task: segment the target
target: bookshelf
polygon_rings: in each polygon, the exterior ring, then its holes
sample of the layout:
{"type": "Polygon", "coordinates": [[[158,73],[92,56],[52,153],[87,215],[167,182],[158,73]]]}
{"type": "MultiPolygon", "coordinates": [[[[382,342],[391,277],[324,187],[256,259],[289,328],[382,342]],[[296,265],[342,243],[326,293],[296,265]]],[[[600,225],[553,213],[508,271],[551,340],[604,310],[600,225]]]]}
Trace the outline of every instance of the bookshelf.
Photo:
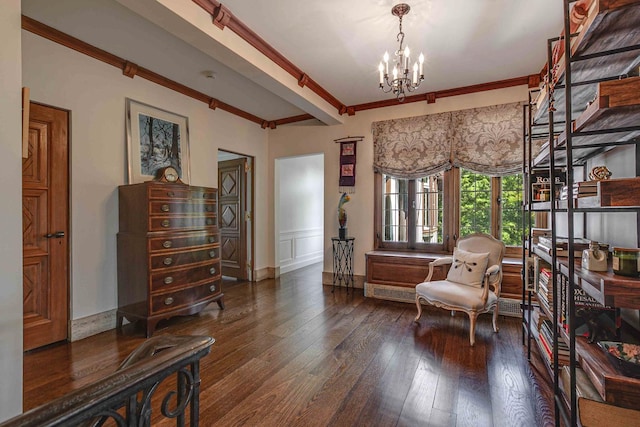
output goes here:
{"type": "Polygon", "coordinates": [[[591,425],[599,411],[606,410],[623,420],[618,425],[637,425],[640,414],[640,379],[625,376],[618,372],[595,342],[604,331],[583,330],[593,325],[602,326],[609,319],[609,332],[622,341],[618,308],[640,309],[640,278],[615,275],[611,268],[602,272],[589,271],[581,267],[579,236],[589,237],[589,214],[616,215],[622,211],[636,214],[635,244],[640,246],[640,81],[638,75],[640,59],[640,32],[628,28],[640,28],[640,0],[607,1],[603,0],[573,2],[563,0],[565,19],[564,34],[572,35],[548,40],[547,76],[538,93],[530,96],[530,105],[524,115],[526,133],[523,166],[527,191],[524,196],[526,251],[537,266],[533,285],[523,286],[523,323],[528,346],[535,342],[546,362],[554,390],[557,425],[591,425]],[[628,145],[635,146],[635,177],[588,183],[585,171],[590,160],[628,145]],[[540,169],[546,169],[546,177],[555,176],[561,170],[559,182],[567,186],[558,196],[536,197],[542,187],[537,187],[540,169]],[[534,246],[531,237],[532,213],[547,213],[550,231],[547,241],[534,246]],[[587,8],[583,17],[576,20],[576,3],[587,8]],[[597,393],[586,397],[581,393],[586,387],[597,393]],[[560,236],[567,239],[565,245],[560,245],[560,236]]]}

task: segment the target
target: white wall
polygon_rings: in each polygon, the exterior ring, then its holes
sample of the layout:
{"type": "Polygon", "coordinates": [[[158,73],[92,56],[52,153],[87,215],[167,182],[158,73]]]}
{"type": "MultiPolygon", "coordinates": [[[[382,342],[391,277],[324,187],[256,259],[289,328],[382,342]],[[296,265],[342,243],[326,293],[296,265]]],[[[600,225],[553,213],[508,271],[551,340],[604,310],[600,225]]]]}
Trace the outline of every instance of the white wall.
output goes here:
{"type": "Polygon", "coordinates": [[[0,170],[0,178],[4,184],[2,188],[2,219],[0,223],[0,234],[2,241],[0,249],[0,344],[0,422],[22,412],[22,370],[23,337],[22,306],[22,190],[20,184],[22,180],[21,119],[21,16],[21,0],[3,0],[0,16],[0,92],[0,142],[4,159],[3,166],[0,170]]]}
{"type": "Polygon", "coordinates": [[[276,187],[274,195],[277,199],[276,214],[275,219],[278,238],[278,244],[277,248],[280,273],[285,273],[321,261],[323,256],[323,219],[322,214],[324,210],[324,154],[276,159],[275,169],[276,173],[276,187]]]}
{"type": "Polygon", "coordinates": [[[129,79],[118,69],[24,31],[22,35],[23,80],[32,89],[32,100],[71,110],[71,270],[72,320],[115,309],[117,305],[116,238],[118,230],[118,210],[117,187],[127,182],[127,162],[125,132],[125,98],[130,98],[186,116],[189,120],[190,140],[191,185],[217,186],[217,149],[231,149],[254,156],[256,160],[256,269],[270,266],[267,254],[271,249],[265,232],[268,222],[267,201],[267,132],[255,124],[220,110],[212,110],[205,104],[139,78],[129,79]]]}
{"type": "MultiPolygon", "coordinates": [[[[337,233],[338,225],[337,217],[339,166],[339,145],[333,140],[348,136],[364,136],[364,140],[358,143],[355,194],[351,194],[351,201],[345,205],[348,215],[348,233],[356,238],[354,245],[354,275],[365,275],[365,253],[373,249],[374,241],[374,231],[373,216],[374,196],[373,149],[371,127],[372,122],[381,120],[422,115],[527,100],[527,86],[520,86],[510,88],[440,99],[434,105],[423,102],[358,112],[355,116],[348,117],[343,125],[323,127],[300,126],[292,125],[279,127],[269,132],[269,163],[272,177],[275,173],[273,166],[275,159],[321,152],[325,154],[324,185],[325,189],[324,212],[324,272],[332,272],[331,237],[337,233]]],[[[275,207],[270,199],[269,209],[273,211],[275,207]]],[[[272,186],[268,192],[274,192],[272,186]]]]}

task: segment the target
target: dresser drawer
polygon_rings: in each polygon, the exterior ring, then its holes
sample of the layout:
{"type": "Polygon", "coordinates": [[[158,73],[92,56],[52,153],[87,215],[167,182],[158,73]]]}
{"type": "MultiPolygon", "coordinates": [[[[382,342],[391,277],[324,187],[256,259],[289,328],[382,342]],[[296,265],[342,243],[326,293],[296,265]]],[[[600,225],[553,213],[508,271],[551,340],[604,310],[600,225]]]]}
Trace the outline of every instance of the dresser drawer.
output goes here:
{"type": "Polygon", "coordinates": [[[172,292],[170,292],[151,296],[151,311],[153,315],[165,311],[172,311],[178,308],[190,305],[200,300],[217,295],[221,294],[221,280],[217,279],[199,286],[172,292]]]}
{"type": "Polygon", "coordinates": [[[216,201],[216,190],[210,188],[196,187],[189,187],[181,185],[173,185],[161,184],[163,185],[150,186],[148,190],[148,195],[149,199],[175,199],[208,200],[216,201]]]}
{"type": "Polygon", "coordinates": [[[178,199],[186,200],[191,198],[191,191],[188,187],[180,185],[179,186],[163,184],[163,185],[150,186],[148,189],[148,195],[149,199],[178,199]]]}
{"type": "Polygon", "coordinates": [[[204,249],[169,253],[165,254],[158,254],[150,256],[150,267],[152,270],[163,269],[174,267],[184,266],[201,262],[217,260],[219,257],[219,247],[213,247],[204,249]]]}
{"type": "Polygon", "coordinates": [[[160,270],[151,274],[151,292],[180,287],[194,283],[200,282],[214,278],[218,278],[221,273],[220,262],[218,261],[212,263],[196,267],[189,267],[177,270],[160,270]]]}
{"type": "Polygon", "coordinates": [[[216,213],[216,203],[213,201],[184,201],[169,199],[165,200],[156,200],[150,201],[149,211],[150,209],[150,215],[184,214],[216,213]]]}
{"type": "Polygon", "coordinates": [[[207,214],[195,216],[149,216],[149,231],[169,231],[182,230],[197,229],[206,227],[217,226],[217,217],[215,213],[207,213],[207,214]]]}
{"type": "Polygon", "coordinates": [[[149,238],[149,251],[153,252],[162,251],[181,249],[187,248],[194,249],[205,246],[215,246],[219,244],[219,235],[216,229],[214,232],[208,233],[173,234],[160,237],[149,238]]]}

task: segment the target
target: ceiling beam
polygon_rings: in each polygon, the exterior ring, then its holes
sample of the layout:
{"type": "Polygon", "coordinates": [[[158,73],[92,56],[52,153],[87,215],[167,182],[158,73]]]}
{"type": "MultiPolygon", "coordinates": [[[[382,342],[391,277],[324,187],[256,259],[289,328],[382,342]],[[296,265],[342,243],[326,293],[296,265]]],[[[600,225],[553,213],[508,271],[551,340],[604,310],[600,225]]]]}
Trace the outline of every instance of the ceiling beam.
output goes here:
{"type": "Polygon", "coordinates": [[[163,76],[151,70],[141,67],[134,63],[103,50],[33,19],[23,15],[21,23],[23,29],[37,35],[76,51],[113,66],[122,70],[124,75],[130,78],[139,77],[180,93],[204,103],[214,110],[218,108],[262,126],[265,120],[252,114],[232,106],[203,93],[163,76]]]}

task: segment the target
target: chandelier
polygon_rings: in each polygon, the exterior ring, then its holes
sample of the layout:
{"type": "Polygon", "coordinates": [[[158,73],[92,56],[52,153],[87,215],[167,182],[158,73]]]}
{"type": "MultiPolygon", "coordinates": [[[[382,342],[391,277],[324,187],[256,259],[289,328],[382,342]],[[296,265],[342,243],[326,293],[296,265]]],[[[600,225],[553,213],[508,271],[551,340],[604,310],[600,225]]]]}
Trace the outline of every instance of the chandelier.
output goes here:
{"type": "Polygon", "coordinates": [[[406,92],[413,92],[420,84],[424,79],[423,69],[424,55],[421,53],[417,62],[413,64],[412,69],[409,68],[410,60],[410,51],[407,45],[403,50],[404,35],[402,28],[402,20],[404,15],[408,14],[410,10],[410,5],[401,3],[394,6],[391,11],[393,15],[399,17],[399,32],[397,35],[397,39],[399,46],[394,55],[395,59],[392,65],[392,73],[390,77],[389,72],[389,55],[386,51],[379,65],[379,87],[384,93],[393,92],[396,96],[399,102],[403,102],[406,96],[406,92]]]}

